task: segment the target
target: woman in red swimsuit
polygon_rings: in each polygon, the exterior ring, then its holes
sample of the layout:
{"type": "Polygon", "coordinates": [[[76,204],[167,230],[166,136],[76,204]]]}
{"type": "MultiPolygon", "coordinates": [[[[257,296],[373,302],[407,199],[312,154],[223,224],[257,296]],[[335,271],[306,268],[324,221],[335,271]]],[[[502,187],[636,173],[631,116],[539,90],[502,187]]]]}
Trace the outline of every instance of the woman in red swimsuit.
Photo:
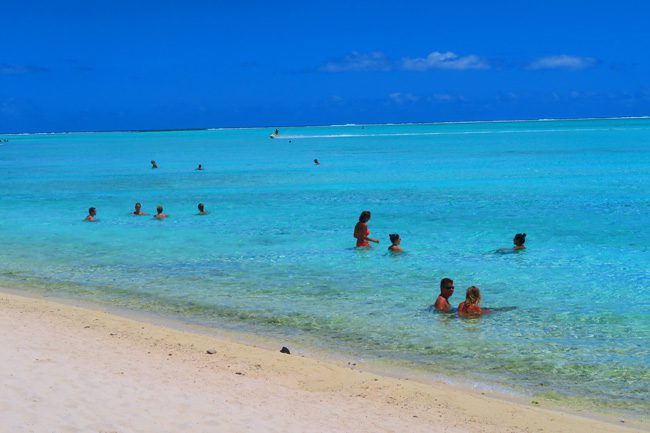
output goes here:
{"type": "Polygon", "coordinates": [[[490,309],[481,309],[480,307],[481,297],[480,290],[477,286],[472,286],[467,289],[465,301],[460,303],[458,307],[458,314],[461,316],[476,316],[490,313],[490,309]]]}
{"type": "Polygon", "coordinates": [[[356,247],[370,247],[369,242],[379,243],[379,240],[368,237],[370,233],[366,223],[370,220],[371,216],[371,212],[366,210],[361,213],[359,220],[354,229],[354,236],[357,240],[356,247]]]}

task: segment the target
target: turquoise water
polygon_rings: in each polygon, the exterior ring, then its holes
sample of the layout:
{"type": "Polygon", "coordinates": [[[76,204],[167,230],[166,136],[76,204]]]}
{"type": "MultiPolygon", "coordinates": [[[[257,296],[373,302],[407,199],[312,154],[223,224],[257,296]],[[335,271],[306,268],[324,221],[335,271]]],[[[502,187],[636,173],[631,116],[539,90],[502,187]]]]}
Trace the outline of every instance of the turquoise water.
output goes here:
{"type": "Polygon", "coordinates": [[[224,328],[283,337],[340,350],[369,359],[388,359],[436,373],[462,377],[532,393],[588,401],[598,406],[644,413],[650,408],[650,119],[281,128],[281,139],[269,140],[270,129],[2,136],[10,141],[0,145],[0,285],[26,287],[56,295],[87,299],[224,328]],[[480,286],[486,307],[516,307],[477,319],[462,320],[427,310],[437,295],[439,279],[449,276],[455,280],[454,306],[461,302],[468,285],[480,286]],[[370,231],[382,243],[366,251],[355,250],[352,231],[361,210],[371,209],[370,231]],[[162,221],[128,215],[137,200],[151,214],[160,202],[171,217],[162,221]],[[510,247],[515,232],[527,232],[527,251],[502,255],[495,250],[510,247]],[[388,233],[400,232],[405,255],[387,255],[388,233]],[[96,206],[98,223],[82,223],[89,206],[96,206]],[[196,203],[204,202],[210,215],[196,216],[196,203]],[[159,170],[150,170],[150,159],[158,161],[159,170]],[[204,172],[193,170],[201,162],[204,172]]]}

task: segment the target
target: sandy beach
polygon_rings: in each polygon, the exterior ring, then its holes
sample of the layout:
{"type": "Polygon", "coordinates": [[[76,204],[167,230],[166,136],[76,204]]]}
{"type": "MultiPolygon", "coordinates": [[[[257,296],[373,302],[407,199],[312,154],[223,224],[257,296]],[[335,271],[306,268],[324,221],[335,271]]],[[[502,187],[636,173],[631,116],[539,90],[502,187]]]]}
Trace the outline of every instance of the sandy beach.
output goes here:
{"type": "Polygon", "coordinates": [[[647,431],[647,425],[582,417],[528,404],[512,402],[442,383],[425,384],[416,381],[382,376],[302,356],[295,352],[289,355],[210,336],[137,321],[95,309],[81,308],[58,302],[3,293],[0,297],[0,328],[2,349],[0,353],[0,432],[251,432],[255,431],[312,432],[618,432],[647,431]]]}

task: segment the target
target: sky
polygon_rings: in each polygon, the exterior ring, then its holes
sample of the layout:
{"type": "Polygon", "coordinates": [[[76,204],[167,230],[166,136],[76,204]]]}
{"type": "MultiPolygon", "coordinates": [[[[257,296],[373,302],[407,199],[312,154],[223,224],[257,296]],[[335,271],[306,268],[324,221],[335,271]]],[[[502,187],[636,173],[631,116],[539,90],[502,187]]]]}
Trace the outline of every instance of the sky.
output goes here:
{"type": "Polygon", "coordinates": [[[2,41],[0,45],[0,133],[123,130],[447,121],[640,116],[650,115],[650,3],[639,1],[401,1],[280,1],[272,2],[172,1],[2,1],[2,41]]]}

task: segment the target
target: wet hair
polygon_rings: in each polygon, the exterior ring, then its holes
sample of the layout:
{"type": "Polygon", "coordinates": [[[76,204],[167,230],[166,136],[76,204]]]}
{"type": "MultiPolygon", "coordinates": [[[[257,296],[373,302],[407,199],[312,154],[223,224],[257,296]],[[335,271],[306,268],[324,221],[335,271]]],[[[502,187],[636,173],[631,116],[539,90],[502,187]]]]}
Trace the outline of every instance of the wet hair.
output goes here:
{"type": "Polygon", "coordinates": [[[364,223],[368,222],[370,220],[371,216],[371,212],[367,210],[365,210],[360,214],[359,218],[359,222],[364,223]]]}
{"type": "Polygon", "coordinates": [[[449,278],[443,278],[440,282],[440,287],[442,288],[443,286],[449,284],[447,283],[452,283],[453,285],[453,280],[449,278]]]}
{"type": "Polygon", "coordinates": [[[199,203],[198,206],[199,211],[202,212],[204,211],[204,205],[203,203],[199,203]]]}
{"type": "Polygon", "coordinates": [[[393,234],[389,234],[389,238],[392,243],[393,243],[400,239],[400,235],[395,233],[393,234]]]}
{"type": "Polygon", "coordinates": [[[96,208],[95,207],[91,207],[88,209],[88,213],[91,214],[94,212],[96,212],[96,208]]]}
{"type": "Polygon", "coordinates": [[[466,307],[474,305],[480,305],[481,297],[480,290],[477,286],[472,286],[467,289],[466,295],[465,304],[466,307]]]}
{"type": "Polygon", "coordinates": [[[141,203],[140,202],[136,202],[135,205],[135,207],[141,207],[141,203]]]}
{"type": "Polygon", "coordinates": [[[163,211],[163,207],[162,205],[158,205],[157,207],[157,211],[158,213],[162,213],[163,211]]]}
{"type": "Polygon", "coordinates": [[[517,233],[514,237],[513,242],[517,245],[522,245],[525,243],[526,237],[526,233],[517,233]]]}

